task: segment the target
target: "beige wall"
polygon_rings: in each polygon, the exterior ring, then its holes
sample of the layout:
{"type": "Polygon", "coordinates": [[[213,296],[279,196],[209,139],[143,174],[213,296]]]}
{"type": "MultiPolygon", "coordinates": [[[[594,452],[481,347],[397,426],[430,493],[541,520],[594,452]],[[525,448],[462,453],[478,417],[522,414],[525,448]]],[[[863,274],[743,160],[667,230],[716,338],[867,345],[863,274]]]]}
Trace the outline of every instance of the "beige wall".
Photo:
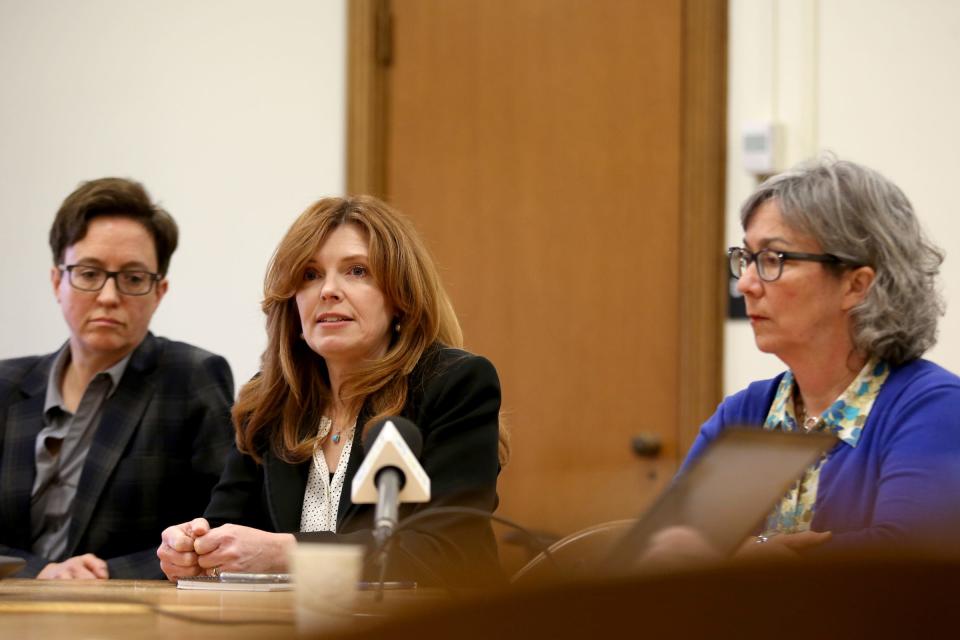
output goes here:
{"type": "MultiPolygon", "coordinates": [[[[67,333],[49,289],[46,233],[59,201],[82,180],[113,173],[141,179],[179,221],[184,236],[171,268],[171,291],[154,320],[155,332],[196,343],[228,356],[239,381],[253,374],[263,344],[262,321],[257,305],[265,262],[286,226],[311,199],[343,190],[345,0],[127,2],[120,0],[3,0],[0,4],[0,177],[0,288],[8,302],[0,306],[0,358],[51,350],[67,333]]],[[[942,278],[949,311],[941,323],[941,341],[929,357],[960,371],[960,335],[947,329],[960,315],[960,226],[948,193],[954,176],[960,175],[960,125],[954,116],[960,106],[960,84],[953,66],[960,57],[960,3],[945,0],[730,0],[730,52],[728,185],[728,244],[740,242],[736,210],[756,182],[742,168],[737,135],[745,121],[771,119],[784,123],[786,165],[826,149],[878,168],[906,190],[926,227],[948,253],[942,278]]],[[[729,393],[783,368],[779,361],[756,351],[748,324],[726,322],[725,390],[729,393]]]]}
{"type": "Polygon", "coordinates": [[[0,286],[5,298],[0,310],[0,358],[51,351],[68,336],[49,284],[50,257],[45,239],[59,202],[81,181],[112,174],[140,179],[178,221],[183,238],[171,264],[169,292],[153,321],[154,332],[199,345],[227,356],[239,383],[253,375],[265,342],[260,304],[265,264],[283,232],[310,201],[344,189],[345,71],[345,0],[166,0],[159,2],[116,0],[1,0],[0,5],[0,286]]]}
{"type": "MultiPolygon", "coordinates": [[[[940,342],[927,356],[954,371],[960,371],[960,336],[955,328],[960,318],[960,225],[950,187],[960,172],[960,123],[955,116],[960,109],[960,84],[955,67],[960,57],[960,2],[942,0],[730,0],[729,113],[727,236],[730,245],[738,244],[742,236],[738,221],[739,205],[757,183],[743,168],[738,136],[745,121],[774,120],[783,125],[785,167],[825,150],[879,170],[905,190],[927,231],[947,253],[941,279],[949,310],[940,323],[940,342]]],[[[756,350],[749,325],[742,321],[727,321],[725,333],[725,391],[732,394],[753,380],[780,372],[783,363],[756,350]]]]}

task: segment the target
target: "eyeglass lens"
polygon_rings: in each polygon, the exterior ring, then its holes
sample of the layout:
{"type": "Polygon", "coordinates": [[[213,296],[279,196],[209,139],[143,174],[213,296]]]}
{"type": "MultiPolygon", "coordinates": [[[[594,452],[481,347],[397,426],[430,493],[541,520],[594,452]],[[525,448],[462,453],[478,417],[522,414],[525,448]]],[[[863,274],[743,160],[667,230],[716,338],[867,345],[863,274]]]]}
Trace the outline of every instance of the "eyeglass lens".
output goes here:
{"type": "Polygon", "coordinates": [[[736,249],[730,252],[730,267],[733,276],[739,279],[751,262],[755,262],[759,277],[765,281],[773,281],[778,279],[781,273],[782,265],[782,259],[778,253],[768,249],[762,250],[754,254],[744,249],[736,249]]]}
{"type": "MultiPolygon", "coordinates": [[[[107,271],[96,267],[74,266],[68,269],[71,285],[78,289],[86,291],[98,291],[102,289],[110,275],[107,271]]],[[[148,293],[153,288],[153,278],[149,272],[137,271],[120,271],[114,277],[118,290],[122,293],[133,295],[142,295],[148,293]]]]}

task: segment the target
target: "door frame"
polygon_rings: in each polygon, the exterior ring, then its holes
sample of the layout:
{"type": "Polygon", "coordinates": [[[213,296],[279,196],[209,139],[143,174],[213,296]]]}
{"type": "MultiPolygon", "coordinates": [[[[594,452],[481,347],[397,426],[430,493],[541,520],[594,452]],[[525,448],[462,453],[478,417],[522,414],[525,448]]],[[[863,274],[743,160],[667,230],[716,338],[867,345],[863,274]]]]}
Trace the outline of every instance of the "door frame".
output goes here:
{"type": "MultiPolygon", "coordinates": [[[[723,256],[726,148],[727,35],[728,13],[726,0],[676,0],[683,5],[683,87],[682,141],[678,246],[685,248],[684,260],[677,260],[680,266],[678,440],[675,448],[678,464],[689,449],[703,421],[712,414],[722,396],[723,329],[726,300],[727,277],[723,256]]],[[[389,136],[387,121],[389,102],[388,68],[391,62],[392,24],[389,0],[349,0],[348,6],[346,187],[350,194],[368,193],[382,198],[386,192],[386,159],[389,136]]]]}

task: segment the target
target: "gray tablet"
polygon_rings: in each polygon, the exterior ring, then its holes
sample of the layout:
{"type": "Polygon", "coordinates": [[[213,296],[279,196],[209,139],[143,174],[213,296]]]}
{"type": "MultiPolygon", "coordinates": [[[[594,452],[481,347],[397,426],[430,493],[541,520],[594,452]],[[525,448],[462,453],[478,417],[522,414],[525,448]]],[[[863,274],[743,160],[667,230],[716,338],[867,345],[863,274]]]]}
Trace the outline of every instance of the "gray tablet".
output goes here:
{"type": "Polygon", "coordinates": [[[670,526],[687,526],[699,531],[712,546],[725,555],[731,554],[759,524],[808,466],[829,450],[839,441],[830,434],[771,431],[755,428],[727,428],[688,469],[672,483],[615,547],[610,557],[610,568],[619,571],[634,567],[654,533],[670,526]]]}

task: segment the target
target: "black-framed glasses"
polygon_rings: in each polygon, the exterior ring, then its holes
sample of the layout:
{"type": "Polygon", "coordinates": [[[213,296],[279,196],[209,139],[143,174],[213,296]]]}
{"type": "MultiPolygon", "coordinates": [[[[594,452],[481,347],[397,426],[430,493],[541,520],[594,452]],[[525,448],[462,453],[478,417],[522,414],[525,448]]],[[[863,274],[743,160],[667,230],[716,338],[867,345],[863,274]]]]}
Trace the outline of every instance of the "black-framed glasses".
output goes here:
{"type": "Polygon", "coordinates": [[[752,262],[756,264],[758,276],[765,282],[772,282],[777,280],[782,276],[783,263],[788,260],[854,265],[852,261],[830,254],[816,254],[796,252],[778,251],[771,249],[764,249],[754,253],[744,248],[738,247],[730,247],[727,252],[730,272],[734,278],[739,279],[752,262]]]}
{"type": "Polygon", "coordinates": [[[60,270],[67,272],[70,285],[74,288],[82,291],[93,292],[100,291],[105,285],[108,279],[113,278],[119,292],[126,295],[137,296],[145,295],[151,292],[156,282],[163,278],[160,274],[139,270],[110,271],[94,266],[79,264],[59,265],[60,270]]]}

